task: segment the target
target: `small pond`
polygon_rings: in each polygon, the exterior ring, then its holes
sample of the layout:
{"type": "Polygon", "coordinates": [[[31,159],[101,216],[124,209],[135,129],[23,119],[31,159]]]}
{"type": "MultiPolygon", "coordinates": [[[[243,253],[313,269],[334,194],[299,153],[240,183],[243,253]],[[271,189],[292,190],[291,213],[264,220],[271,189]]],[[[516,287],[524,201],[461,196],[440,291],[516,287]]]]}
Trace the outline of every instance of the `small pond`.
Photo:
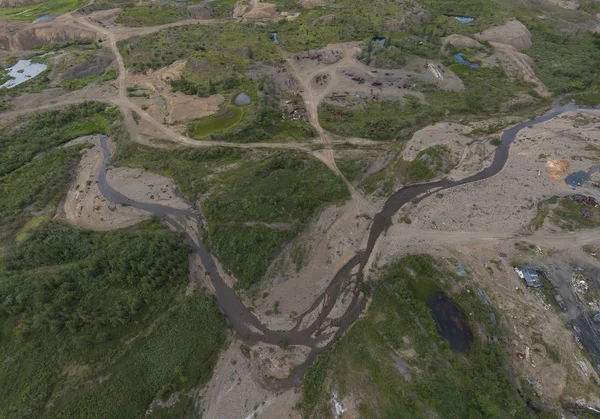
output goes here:
{"type": "Polygon", "coordinates": [[[572,173],[565,178],[565,183],[570,186],[574,188],[580,186],[589,176],[587,172],[581,171],[580,171],[572,173]]]}
{"type": "Polygon", "coordinates": [[[234,104],[238,106],[245,106],[250,104],[251,102],[251,98],[245,92],[241,92],[236,96],[234,100],[234,104]]]}
{"type": "Polygon", "coordinates": [[[382,46],[384,46],[386,41],[386,39],[384,38],[373,38],[371,42],[374,43],[376,43],[382,46]]]}
{"type": "Polygon", "coordinates": [[[29,80],[34,77],[38,75],[47,69],[47,64],[33,63],[32,64],[31,60],[20,60],[13,66],[7,69],[10,71],[6,75],[13,78],[9,80],[4,83],[5,84],[0,85],[0,88],[12,88],[29,80]]]}
{"type": "Polygon", "coordinates": [[[438,326],[439,332],[441,337],[448,341],[451,349],[460,352],[469,352],[473,338],[473,333],[464,315],[453,301],[444,293],[437,291],[431,297],[428,305],[438,326]]]}
{"type": "Polygon", "coordinates": [[[462,23],[469,23],[475,20],[475,18],[474,17],[455,15],[443,14],[444,17],[454,18],[455,19],[462,23]]]}
{"type": "Polygon", "coordinates": [[[273,43],[278,44],[279,44],[278,38],[278,34],[277,32],[273,32],[271,36],[273,43]]]}
{"type": "Polygon", "coordinates": [[[468,60],[464,55],[463,53],[458,53],[454,55],[454,60],[459,63],[467,66],[473,69],[481,68],[479,67],[481,66],[477,63],[473,63],[468,60]]]}
{"type": "Polygon", "coordinates": [[[36,19],[31,23],[34,24],[41,22],[53,20],[55,18],[59,16],[58,14],[53,14],[55,15],[48,15],[40,17],[36,19]]]}

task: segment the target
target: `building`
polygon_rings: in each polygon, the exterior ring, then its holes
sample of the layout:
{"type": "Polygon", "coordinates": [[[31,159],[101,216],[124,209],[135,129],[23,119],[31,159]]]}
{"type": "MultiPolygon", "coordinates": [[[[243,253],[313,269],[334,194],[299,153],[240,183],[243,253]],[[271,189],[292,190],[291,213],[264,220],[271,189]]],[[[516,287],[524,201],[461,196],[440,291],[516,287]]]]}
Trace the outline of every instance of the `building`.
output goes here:
{"type": "Polygon", "coordinates": [[[541,287],[542,283],[540,279],[539,274],[536,268],[532,266],[527,266],[520,268],[516,267],[514,268],[519,277],[525,281],[528,287],[541,287]]]}

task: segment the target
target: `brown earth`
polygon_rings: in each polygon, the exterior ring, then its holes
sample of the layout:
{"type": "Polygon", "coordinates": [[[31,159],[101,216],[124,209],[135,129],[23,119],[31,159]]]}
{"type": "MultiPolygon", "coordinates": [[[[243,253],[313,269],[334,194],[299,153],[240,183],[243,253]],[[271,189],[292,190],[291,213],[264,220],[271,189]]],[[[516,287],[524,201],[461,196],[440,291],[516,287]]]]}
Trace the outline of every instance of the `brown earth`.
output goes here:
{"type": "Polygon", "coordinates": [[[0,20],[0,49],[8,50],[14,53],[18,51],[29,50],[37,46],[55,43],[61,43],[77,39],[83,39],[98,40],[99,38],[96,33],[76,23],[73,23],[68,17],[60,16],[51,21],[43,22],[33,25],[27,22],[17,22],[6,20],[0,20]]]}

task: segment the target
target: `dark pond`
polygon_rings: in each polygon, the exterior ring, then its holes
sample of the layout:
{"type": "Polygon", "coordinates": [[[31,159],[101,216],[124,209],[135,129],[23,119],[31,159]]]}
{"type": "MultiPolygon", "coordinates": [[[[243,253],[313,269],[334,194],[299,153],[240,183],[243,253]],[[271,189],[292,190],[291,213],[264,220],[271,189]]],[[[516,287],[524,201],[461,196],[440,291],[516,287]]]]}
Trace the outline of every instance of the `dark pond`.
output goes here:
{"type": "Polygon", "coordinates": [[[464,55],[463,53],[458,53],[454,55],[454,60],[459,63],[468,66],[473,69],[479,68],[480,66],[479,64],[470,62],[464,55]]]}
{"type": "Polygon", "coordinates": [[[441,292],[435,292],[432,296],[428,304],[434,318],[438,326],[439,332],[441,337],[448,341],[451,349],[460,352],[468,352],[473,338],[473,334],[469,325],[464,315],[453,301],[445,294],[441,292]]]}

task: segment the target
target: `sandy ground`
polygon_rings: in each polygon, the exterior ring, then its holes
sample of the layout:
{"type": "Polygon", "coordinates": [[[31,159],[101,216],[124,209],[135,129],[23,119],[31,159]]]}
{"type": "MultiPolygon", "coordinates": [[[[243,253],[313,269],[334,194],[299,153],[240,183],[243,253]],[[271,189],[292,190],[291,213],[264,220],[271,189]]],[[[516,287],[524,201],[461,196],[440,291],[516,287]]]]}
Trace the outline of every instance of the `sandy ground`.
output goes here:
{"type": "Polygon", "coordinates": [[[182,195],[177,186],[171,179],[141,169],[133,168],[119,167],[117,168],[111,168],[107,173],[107,180],[117,190],[127,197],[139,202],[143,202],[163,205],[179,209],[190,209],[191,207],[182,195]]]}
{"type": "MultiPolygon", "coordinates": [[[[511,147],[509,159],[503,171],[490,179],[454,188],[450,194],[442,193],[425,199],[426,205],[405,209],[416,226],[423,228],[435,227],[440,230],[465,231],[482,231],[515,232],[528,223],[535,215],[537,202],[555,195],[572,193],[572,189],[562,182],[558,183],[552,180],[545,170],[546,162],[554,158],[567,158],[571,161],[570,172],[589,169],[596,163],[592,160],[580,159],[579,156],[590,156],[590,152],[585,149],[588,145],[600,142],[600,133],[597,129],[595,119],[589,119],[586,125],[580,125],[576,122],[582,119],[582,115],[600,116],[599,111],[585,111],[576,113],[569,113],[542,124],[521,131],[511,147]]],[[[450,178],[460,179],[466,174],[459,165],[457,170],[450,173],[450,178]]]]}
{"type": "Polygon", "coordinates": [[[326,208],[315,222],[292,243],[287,246],[285,250],[271,265],[270,274],[272,278],[261,290],[269,295],[257,300],[255,313],[263,323],[272,329],[287,329],[293,326],[298,314],[307,310],[316,298],[327,286],[335,274],[362,246],[363,237],[369,224],[369,219],[363,216],[364,212],[355,201],[349,201],[343,206],[326,208]],[[292,251],[302,245],[307,251],[304,264],[298,273],[292,259],[292,251]],[[270,315],[264,314],[272,308],[275,302],[279,302],[280,315],[270,315]]]}
{"type": "Polygon", "coordinates": [[[131,98],[131,101],[140,107],[144,107],[151,116],[157,120],[167,123],[179,122],[188,119],[202,118],[216,113],[224,101],[224,97],[218,94],[205,98],[201,98],[196,95],[186,95],[182,93],[172,91],[169,81],[179,79],[187,65],[186,61],[182,60],[155,71],[149,71],[144,74],[129,74],[127,83],[132,86],[152,91],[156,94],[148,98],[131,98]]]}
{"type": "MultiPolygon", "coordinates": [[[[287,418],[300,419],[300,414],[293,409],[300,399],[300,393],[293,389],[277,394],[265,389],[256,375],[256,360],[248,359],[240,350],[239,342],[234,341],[227,350],[222,353],[216,366],[207,390],[199,403],[203,411],[203,417],[207,419],[243,419],[262,418],[266,419],[277,418],[287,418]]],[[[254,357],[254,349],[251,349],[249,354],[250,358],[254,357]]]]}
{"type": "Polygon", "coordinates": [[[117,206],[108,202],[98,190],[97,179],[103,160],[103,154],[99,145],[99,139],[95,136],[87,136],[69,142],[66,146],[85,143],[94,144],[93,148],[82,151],[83,155],[77,169],[77,173],[64,201],[63,210],[57,216],[64,219],[72,225],[97,230],[108,230],[126,227],[130,226],[150,217],[149,213],[129,207],[117,206]]]}
{"type": "Polygon", "coordinates": [[[401,156],[406,160],[414,160],[421,150],[437,145],[442,145],[450,151],[456,161],[459,160],[468,144],[474,140],[464,135],[471,131],[471,128],[454,123],[439,123],[420,130],[416,132],[406,146],[402,151],[401,156]]]}

